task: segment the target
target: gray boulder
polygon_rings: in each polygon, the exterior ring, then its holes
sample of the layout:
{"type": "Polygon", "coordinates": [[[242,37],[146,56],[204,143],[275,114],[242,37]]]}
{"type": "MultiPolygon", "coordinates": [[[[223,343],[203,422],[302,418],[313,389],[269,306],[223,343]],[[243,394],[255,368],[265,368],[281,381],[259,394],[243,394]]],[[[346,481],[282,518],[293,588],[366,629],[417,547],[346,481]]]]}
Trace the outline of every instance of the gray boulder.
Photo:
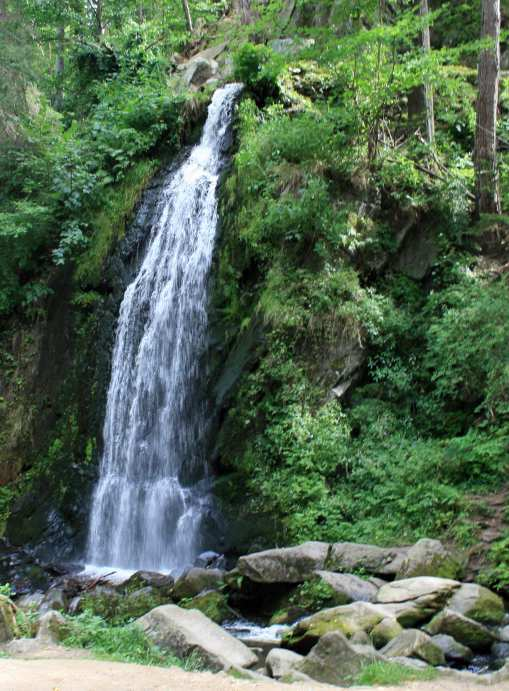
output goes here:
{"type": "Polygon", "coordinates": [[[16,608],[10,599],[3,595],[0,595],[0,643],[8,642],[18,635],[18,627],[16,621],[16,608]]]}
{"type": "Polygon", "coordinates": [[[290,55],[294,55],[300,52],[302,50],[314,46],[315,40],[311,38],[310,39],[292,38],[289,37],[285,38],[274,39],[268,42],[268,46],[276,53],[290,55]]]}
{"type": "Polygon", "coordinates": [[[179,577],[176,582],[173,588],[172,595],[176,600],[195,596],[206,590],[211,590],[218,589],[224,584],[224,571],[217,569],[208,569],[197,567],[193,567],[179,577]]]}
{"type": "Polygon", "coordinates": [[[38,610],[42,603],[44,599],[44,594],[41,592],[35,592],[33,593],[25,594],[15,601],[16,606],[23,611],[34,611],[38,610]]]}
{"type": "Polygon", "coordinates": [[[472,650],[466,646],[458,642],[451,636],[443,634],[439,634],[432,637],[432,641],[439,647],[440,647],[445,656],[446,660],[451,662],[466,663],[470,662],[473,656],[472,650]]]}
{"type": "Polygon", "coordinates": [[[278,549],[273,549],[244,556],[239,559],[237,568],[240,574],[247,577],[252,581],[260,583],[297,583],[302,582],[313,576],[315,571],[323,569],[328,555],[329,544],[320,542],[308,542],[297,546],[278,549]]]}
{"type": "Polygon", "coordinates": [[[371,639],[374,646],[378,649],[383,647],[400,634],[403,630],[403,628],[395,618],[386,617],[371,630],[371,639]]]}
{"type": "Polygon", "coordinates": [[[308,654],[296,667],[296,671],[303,673],[316,681],[336,685],[346,685],[367,665],[380,658],[373,648],[352,646],[341,632],[335,631],[324,635],[308,654]]]}
{"type": "Polygon", "coordinates": [[[65,618],[59,611],[53,610],[44,614],[40,619],[36,638],[42,643],[53,644],[57,644],[63,640],[68,632],[69,628],[65,618]]]}
{"type": "Polygon", "coordinates": [[[52,588],[46,592],[39,608],[40,614],[53,610],[67,611],[67,599],[63,590],[59,588],[52,588]]]}
{"type": "Polygon", "coordinates": [[[427,620],[444,606],[451,594],[461,586],[460,582],[449,579],[427,577],[420,577],[405,579],[386,584],[378,591],[377,602],[385,605],[403,627],[414,626],[419,623],[427,620]]]}
{"type": "Polygon", "coordinates": [[[491,654],[494,658],[498,660],[502,660],[509,659],[509,643],[502,642],[494,643],[491,649],[491,654]]]}
{"type": "Polygon", "coordinates": [[[495,640],[493,633],[483,625],[452,610],[448,609],[444,609],[436,615],[423,629],[432,636],[439,634],[445,634],[451,636],[457,641],[470,648],[475,651],[483,651],[489,649],[495,640]]]}
{"type": "Polygon", "coordinates": [[[291,673],[299,662],[303,660],[303,656],[291,651],[277,648],[273,648],[268,654],[265,661],[266,667],[271,677],[278,679],[291,673]]]}
{"type": "Polygon", "coordinates": [[[509,626],[504,626],[506,627],[499,628],[497,632],[497,638],[501,641],[505,642],[509,642],[509,626]]]}
{"type": "Polygon", "coordinates": [[[365,632],[369,634],[376,625],[386,618],[387,614],[383,607],[369,603],[357,602],[348,605],[330,608],[321,611],[298,622],[283,638],[283,645],[299,652],[306,652],[323,636],[328,633],[338,631],[347,638],[351,638],[359,631],[365,632]]]}
{"type": "Polygon", "coordinates": [[[215,60],[202,57],[195,57],[186,64],[183,74],[184,82],[189,86],[200,86],[215,76],[218,72],[218,65],[215,60]]]}
{"type": "Polygon", "coordinates": [[[370,582],[352,574],[348,574],[336,573],[328,571],[317,571],[315,575],[315,579],[329,586],[334,593],[333,598],[335,604],[341,605],[359,601],[370,602],[375,602],[378,592],[378,588],[370,582]]]}
{"type": "Polygon", "coordinates": [[[389,658],[400,657],[407,657],[418,658],[431,665],[436,666],[445,664],[445,656],[441,648],[433,642],[430,636],[419,630],[413,629],[404,631],[386,645],[381,651],[382,655],[389,658]]]}
{"type": "Polygon", "coordinates": [[[326,566],[327,570],[345,572],[350,572],[361,569],[371,574],[382,576],[394,576],[400,568],[406,556],[408,549],[404,547],[384,548],[372,545],[343,542],[333,544],[326,566]]]}
{"type": "Polygon", "coordinates": [[[428,539],[421,539],[409,549],[407,554],[396,575],[396,580],[424,576],[428,576],[439,577],[449,579],[456,579],[461,576],[463,570],[463,566],[456,556],[446,549],[440,541],[428,539]]]}
{"type": "Polygon", "coordinates": [[[505,615],[504,602],[499,596],[482,586],[472,583],[467,583],[460,586],[448,603],[448,608],[474,620],[487,625],[495,625],[500,624],[503,620],[505,615]]]}
{"type": "Polygon", "coordinates": [[[138,625],[155,644],[164,650],[169,650],[178,657],[183,658],[187,657],[192,653],[196,653],[212,670],[227,670],[234,666],[249,668],[257,663],[257,655],[240,641],[232,636],[197,610],[187,610],[174,605],[164,605],[154,609],[136,621],[138,625]]]}

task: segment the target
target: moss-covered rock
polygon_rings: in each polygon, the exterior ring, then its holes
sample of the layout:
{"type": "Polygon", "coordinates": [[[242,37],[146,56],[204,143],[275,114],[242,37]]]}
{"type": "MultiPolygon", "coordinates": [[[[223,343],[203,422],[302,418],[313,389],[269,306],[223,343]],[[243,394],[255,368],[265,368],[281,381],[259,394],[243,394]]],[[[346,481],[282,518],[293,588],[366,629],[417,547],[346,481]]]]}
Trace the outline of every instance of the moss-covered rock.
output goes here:
{"type": "Polygon", "coordinates": [[[218,591],[206,591],[188,600],[180,601],[180,606],[187,609],[196,609],[200,611],[213,621],[217,623],[221,623],[228,619],[236,616],[236,613],[227,605],[227,596],[218,591]]]}
{"type": "Polygon", "coordinates": [[[410,548],[396,576],[396,580],[424,576],[429,576],[450,579],[456,579],[460,578],[464,569],[463,564],[459,558],[444,547],[444,546],[439,540],[421,539],[410,548]]]}
{"type": "Polygon", "coordinates": [[[321,637],[330,632],[338,631],[347,638],[351,638],[356,632],[363,631],[368,633],[388,615],[382,607],[368,603],[357,602],[349,605],[326,609],[302,620],[295,625],[292,630],[283,637],[283,646],[301,652],[307,652],[321,637]]]}
{"type": "Polygon", "coordinates": [[[504,618],[505,612],[503,599],[486,588],[476,584],[470,583],[468,584],[462,584],[461,588],[455,592],[448,604],[448,608],[478,622],[489,625],[496,625],[501,623],[504,618]]]}
{"type": "Polygon", "coordinates": [[[398,622],[395,618],[386,617],[372,629],[370,636],[373,644],[377,649],[382,648],[399,635],[403,631],[403,627],[398,622]]]}
{"type": "Polygon", "coordinates": [[[410,657],[419,659],[431,665],[436,666],[445,664],[445,657],[443,652],[439,646],[433,642],[430,636],[421,631],[413,629],[410,629],[402,632],[382,649],[381,653],[386,657],[410,657]]]}
{"type": "Polygon", "coordinates": [[[433,618],[424,628],[427,633],[433,636],[439,634],[445,634],[451,636],[457,641],[470,648],[475,651],[481,651],[488,650],[496,639],[490,630],[480,623],[468,618],[457,612],[448,609],[444,609],[433,618]]]}
{"type": "Polygon", "coordinates": [[[184,598],[193,597],[205,590],[218,589],[223,585],[224,579],[224,572],[219,569],[208,569],[197,567],[193,567],[177,579],[172,592],[175,600],[180,600],[184,598]]]}
{"type": "Polygon", "coordinates": [[[6,596],[0,595],[0,643],[7,642],[19,635],[18,627],[16,621],[15,610],[16,612],[15,606],[11,600],[6,596]]]}

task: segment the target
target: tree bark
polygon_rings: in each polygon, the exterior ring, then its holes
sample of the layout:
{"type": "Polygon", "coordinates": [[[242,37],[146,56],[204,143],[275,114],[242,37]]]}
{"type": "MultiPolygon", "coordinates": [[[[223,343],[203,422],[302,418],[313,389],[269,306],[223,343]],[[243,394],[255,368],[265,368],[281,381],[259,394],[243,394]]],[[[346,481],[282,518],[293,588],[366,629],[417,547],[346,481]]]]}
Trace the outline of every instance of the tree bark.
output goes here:
{"type": "Polygon", "coordinates": [[[193,33],[193,23],[189,5],[188,0],[182,0],[182,3],[186,21],[187,28],[189,32],[193,33]]]}
{"type": "MultiPolygon", "coordinates": [[[[427,137],[429,144],[433,144],[435,134],[434,111],[434,98],[432,85],[427,80],[424,85],[424,90],[426,113],[426,121],[427,137]]],[[[429,23],[426,23],[422,31],[422,43],[424,52],[429,53],[431,49],[429,23]]],[[[420,0],[420,13],[423,18],[429,18],[429,11],[428,0],[420,0]]]]}
{"type": "Polygon", "coordinates": [[[474,157],[474,161],[476,177],[476,213],[490,213],[499,214],[501,211],[496,153],[497,147],[497,138],[496,134],[500,69],[500,27],[501,23],[500,0],[482,0],[482,18],[481,39],[491,39],[492,45],[481,50],[478,68],[478,91],[474,157]]]}

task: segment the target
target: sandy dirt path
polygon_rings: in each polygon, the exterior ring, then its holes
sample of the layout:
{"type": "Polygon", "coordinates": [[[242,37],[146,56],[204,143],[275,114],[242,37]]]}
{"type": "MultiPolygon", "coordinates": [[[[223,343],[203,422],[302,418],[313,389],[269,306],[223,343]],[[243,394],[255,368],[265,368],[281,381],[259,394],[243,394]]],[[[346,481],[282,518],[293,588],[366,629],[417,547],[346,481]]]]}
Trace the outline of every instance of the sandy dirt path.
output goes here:
{"type": "MultiPolygon", "coordinates": [[[[326,685],[301,683],[288,685],[270,681],[258,682],[235,680],[224,674],[198,673],[186,672],[177,668],[161,668],[89,659],[62,658],[28,659],[11,658],[0,659],[0,691],[271,691],[324,691],[338,688],[326,685]]],[[[489,688],[495,691],[509,691],[509,683],[489,685],[482,682],[470,684],[464,680],[443,679],[425,683],[419,682],[407,684],[403,687],[377,687],[377,691],[457,691],[477,691],[481,688],[489,688]]],[[[361,687],[366,691],[368,687],[361,687]]]]}

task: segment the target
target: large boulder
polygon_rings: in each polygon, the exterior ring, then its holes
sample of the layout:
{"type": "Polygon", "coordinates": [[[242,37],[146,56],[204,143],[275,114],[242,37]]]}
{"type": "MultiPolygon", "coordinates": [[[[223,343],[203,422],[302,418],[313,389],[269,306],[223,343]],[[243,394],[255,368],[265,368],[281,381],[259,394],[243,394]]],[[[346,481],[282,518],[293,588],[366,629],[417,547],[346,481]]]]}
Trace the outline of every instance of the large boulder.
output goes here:
{"type": "Polygon", "coordinates": [[[195,652],[212,670],[227,670],[235,666],[248,668],[256,664],[257,656],[248,647],[228,633],[197,610],[187,610],[174,605],[164,605],[154,609],[135,622],[155,644],[164,650],[168,650],[178,657],[184,658],[195,652]]]}
{"type": "Polygon", "coordinates": [[[473,654],[470,649],[457,641],[451,636],[443,634],[439,634],[432,637],[432,641],[439,647],[440,647],[445,656],[446,660],[450,662],[466,664],[472,660],[473,654]]]}
{"type": "Polygon", "coordinates": [[[380,576],[393,576],[399,571],[409,549],[404,547],[384,548],[372,545],[343,542],[333,544],[327,561],[326,568],[331,571],[350,572],[357,570],[363,570],[368,573],[380,576]]]}
{"type": "Polygon", "coordinates": [[[330,588],[331,592],[331,598],[336,605],[343,605],[358,601],[371,602],[375,602],[378,591],[378,587],[366,580],[351,574],[336,573],[328,571],[317,571],[315,575],[315,580],[324,584],[330,588]]]}
{"type": "Polygon", "coordinates": [[[403,628],[395,618],[386,617],[372,629],[370,636],[373,644],[377,649],[382,648],[399,635],[403,630],[403,628]]]}
{"type": "Polygon", "coordinates": [[[219,68],[217,62],[213,59],[197,56],[189,61],[184,67],[183,78],[186,85],[200,86],[218,74],[218,70],[219,68]]]}
{"type": "Polygon", "coordinates": [[[52,610],[67,611],[67,598],[62,588],[55,587],[47,591],[39,608],[41,614],[52,610]]]}
{"type": "Polygon", "coordinates": [[[380,658],[374,649],[367,647],[359,647],[351,645],[342,633],[336,631],[325,634],[302,661],[296,665],[296,670],[303,673],[317,681],[335,685],[343,685],[351,683],[352,679],[366,666],[380,658]]]}
{"type": "Polygon", "coordinates": [[[409,549],[406,556],[397,572],[396,580],[424,576],[429,576],[440,577],[450,579],[458,579],[462,574],[463,566],[459,559],[444,547],[440,541],[429,539],[421,539],[409,549]]]}
{"type": "Polygon", "coordinates": [[[448,604],[448,608],[476,621],[488,625],[498,625],[503,621],[505,614],[503,599],[485,587],[472,583],[468,583],[461,586],[454,594],[448,604]]]}
{"type": "Polygon", "coordinates": [[[348,605],[330,608],[321,611],[298,622],[283,638],[283,645],[299,652],[307,652],[322,636],[333,631],[338,631],[346,637],[350,638],[359,631],[370,633],[373,628],[384,619],[387,615],[383,608],[369,603],[357,602],[348,605]]]}
{"type": "Polygon", "coordinates": [[[329,544],[320,542],[308,542],[297,546],[278,549],[273,549],[244,556],[239,559],[238,564],[239,573],[258,583],[297,583],[302,582],[312,577],[315,571],[323,569],[329,550],[329,544]]]}
{"type": "Polygon", "coordinates": [[[449,579],[426,577],[416,577],[393,582],[385,585],[378,591],[377,602],[386,605],[401,625],[405,627],[412,626],[427,620],[444,606],[451,594],[461,586],[460,582],[449,579]]]}
{"type": "Polygon", "coordinates": [[[431,665],[436,666],[445,664],[445,656],[441,648],[432,641],[431,637],[419,630],[413,629],[409,629],[401,633],[391,641],[381,650],[381,654],[388,658],[401,657],[407,657],[418,658],[431,665]]]}
{"type": "Polygon", "coordinates": [[[0,595],[0,643],[8,642],[18,635],[18,630],[15,613],[16,613],[16,607],[9,598],[3,595],[0,595]]]}
{"type": "Polygon", "coordinates": [[[131,575],[124,581],[119,584],[122,591],[127,593],[131,593],[145,588],[150,587],[158,591],[160,595],[168,599],[170,598],[174,584],[174,578],[168,574],[162,574],[157,572],[143,571],[138,571],[131,575]]]}
{"type": "Polygon", "coordinates": [[[445,634],[451,636],[457,641],[470,648],[475,651],[483,651],[489,649],[495,640],[495,637],[489,629],[480,623],[466,617],[459,613],[449,609],[444,609],[436,615],[424,628],[427,633],[433,636],[440,634],[445,634]]]}
{"type": "Polygon", "coordinates": [[[265,662],[266,667],[271,677],[278,679],[290,674],[303,659],[303,656],[289,650],[274,648],[268,653],[265,662]]]}
{"type": "Polygon", "coordinates": [[[234,618],[238,615],[227,605],[227,596],[219,591],[212,590],[203,592],[180,605],[187,609],[197,609],[214,622],[221,623],[226,620],[234,618]]]}
{"type": "Polygon", "coordinates": [[[44,614],[40,619],[36,638],[37,638],[39,642],[46,644],[57,644],[64,639],[69,630],[68,624],[64,616],[59,611],[51,610],[44,614]]]}
{"type": "Polygon", "coordinates": [[[179,577],[176,582],[173,588],[173,597],[178,600],[195,596],[206,590],[218,589],[224,584],[224,571],[217,569],[208,569],[197,567],[193,567],[179,577]]]}
{"type": "Polygon", "coordinates": [[[17,608],[27,612],[33,612],[38,610],[42,603],[44,599],[44,594],[41,592],[34,592],[32,593],[28,593],[24,595],[17,599],[15,604],[17,608]]]}

